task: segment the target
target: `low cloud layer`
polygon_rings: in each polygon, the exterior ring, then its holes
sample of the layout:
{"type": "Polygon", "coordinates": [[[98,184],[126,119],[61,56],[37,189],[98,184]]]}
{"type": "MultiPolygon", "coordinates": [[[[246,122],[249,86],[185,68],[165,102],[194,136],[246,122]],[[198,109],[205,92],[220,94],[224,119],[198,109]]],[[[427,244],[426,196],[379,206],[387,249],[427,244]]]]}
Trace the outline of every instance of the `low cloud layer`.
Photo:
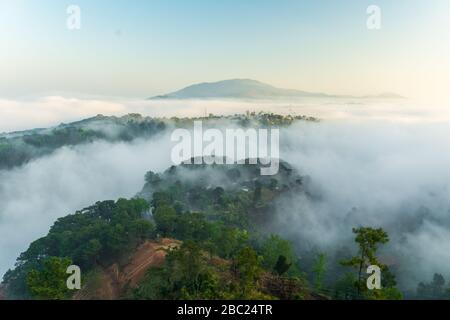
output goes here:
{"type": "MultiPolygon", "coordinates": [[[[311,177],[310,191],[315,198],[309,199],[302,196],[285,204],[290,210],[284,210],[276,222],[281,232],[300,241],[302,245],[320,248],[330,252],[344,245],[353,246],[351,228],[359,225],[384,227],[392,239],[383,253],[398,265],[398,277],[403,287],[412,287],[420,281],[430,280],[434,272],[440,272],[450,280],[450,141],[450,111],[442,107],[429,109],[399,104],[300,102],[294,104],[221,101],[183,101],[173,102],[149,101],[107,102],[53,98],[49,100],[12,105],[7,101],[0,101],[0,132],[55,124],[101,113],[121,115],[132,111],[154,116],[199,116],[206,112],[226,114],[254,110],[269,110],[279,113],[305,114],[327,119],[319,123],[299,123],[281,133],[281,156],[305,175],[311,177]]],[[[0,275],[10,268],[18,254],[27,248],[30,242],[45,234],[54,220],[101,200],[132,196],[142,188],[145,171],[162,171],[171,165],[169,135],[147,141],[138,141],[131,144],[117,144],[99,143],[60,150],[56,153],[9,172],[0,172],[0,275]]]]}
{"type": "Polygon", "coordinates": [[[305,244],[331,252],[340,246],[348,245],[356,250],[356,246],[352,242],[352,227],[363,226],[384,227],[392,238],[383,254],[398,267],[398,277],[405,288],[415,286],[418,282],[431,279],[434,272],[443,273],[450,281],[450,171],[448,167],[450,160],[450,128],[443,124],[399,124],[369,121],[363,123],[345,122],[298,125],[284,132],[284,148],[281,155],[302,173],[311,177],[310,191],[315,198],[291,201],[288,215],[282,213],[279,223],[281,230],[305,244]]]}
{"type": "Polygon", "coordinates": [[[149,100],[137,99],[133,100],[90,98],[69,98],[58,96],[50,96],[41,98],[28,100],[14,100],[0,99],[0,133],[42,127],[53,127],[63,122],[67,123],[94,116],[98,114],[121,116],[130,113],[139,113],[146,116],[161,117],[196,117],[211,113],[218,115],[225,115],[250,111],[260,111],[300,115],[313,116],[328,120],[379,120],[393,122],[439,122],[450,121],[450,105],[433,105],[414,102],[407,99],[389,100],[357,99],[335,99],[313,98],[285,101],[279,100],[275,101],[249,100],[245,101],[237,100],[149,100]]]}
{"type": "Polygon", "coordinates": [[[144,175],[149,170],[159,171],[165,170],[170,160],[169,137],[160,137],[154,141],[137,141],[131,144],[118,143],[120,144],[96,143],[79,147],[61,149],[53,155],[39,159],[23,167],[9,171],[0,171],[0,274],[3,275],[5,271],[13,266],[15,260],[19,254],[27,249],[30,242],[44,236],[57,218],[68,215],[102,200],[114,200],[120,197],[131,197],[141,190],[144,183],[144,175]]]}

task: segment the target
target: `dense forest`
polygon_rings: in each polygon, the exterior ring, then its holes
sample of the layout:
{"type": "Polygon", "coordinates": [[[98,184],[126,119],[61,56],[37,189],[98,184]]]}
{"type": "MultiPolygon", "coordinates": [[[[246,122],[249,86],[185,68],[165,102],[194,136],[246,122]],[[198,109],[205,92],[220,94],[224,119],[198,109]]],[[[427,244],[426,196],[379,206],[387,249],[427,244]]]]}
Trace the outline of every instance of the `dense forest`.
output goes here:
{"type": "MultiPolygon", "coordinates": [[[[333,283],[326,281],[333,269],[326,254],[317,252],[312,263],[300,258],[296,246],[282,236],[268,233],[270,226],[270,215],[279,197],[293,192],[303,192],[305,179],[283,161],[279,174],[271,178],[259,176],[258,166],[250,165],[191,166],[187,165],[173,166],[161,175],[150,171],[145,175],[146,184],[135,199],[99,202],[74,214],[61,218],[52,226],[48,235],[35,241],[17,260],[16,267],[3,277],[9,298],[44,299],[71,299],[77,294],[67,289],[65,282],[67,278],[66,267],[76,263],[83,272],[83,290],[95,291],[102,286],[101,272],[114,264],[124,269],[135,249],[146,242],[157,242],[161,239],[176,239],[179,245],[167,250],[163,264],[149,267],[140,282],[127,287],[119,293],[122,299],[402,299],[402,293],[396,288],[395,275],[378,260],[377,249],[383,245],[389,245],[389,236],[383,229],[359,226],[353,229],[355,237],[354,255],[339,261],[341,271],[332,275],[333,283]],[[383,269],[382,290],[368,290],[366,284],[367,274],[363,271],[370,264],[377,264],[383,269]],[[313,270],[310,275],[304,271],[313,270]]],[[[431,283],[418,285],[418,292],[422,297],[446,298],[445,279],[436,274],[431,283]]]]}
{"type": "Polygon", "coordinates": [[[27,131],[7,133],[0,133],[0,170],[7,169],[23,165],[34,159],[48,155],[62,147],[69,147],[98,141],[117,142],[129,142],[139,138],[146,139],[162,133],[167,129],[190,125],[197,120],[203,120],[211,126],[226,120],[227,124],[248,127],[286,126],[297,120],[318,121],[316,118],[300,116],[283,116],[274,114],[258,113],[247,113],[246,115],[218,116],[210,115],[206,117],[194,118],[158,118],[144,117],[139,114],[131,114],[121,117],[99,115],[95,117],[68,124],[62,124],[56,127],[48,129],[36,129],[27,131]]]}

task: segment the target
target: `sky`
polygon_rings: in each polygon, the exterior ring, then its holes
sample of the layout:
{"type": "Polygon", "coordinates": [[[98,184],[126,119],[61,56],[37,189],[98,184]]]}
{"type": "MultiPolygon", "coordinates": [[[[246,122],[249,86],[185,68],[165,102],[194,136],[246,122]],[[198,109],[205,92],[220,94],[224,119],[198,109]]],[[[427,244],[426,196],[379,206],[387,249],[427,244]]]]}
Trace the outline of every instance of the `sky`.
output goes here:
{"type": "Polygon", "coordinates": [[[136,0],[132,1],[80,0],[65,1],[57,0],[0,0],[0,98],[17,98],[56,95],[75,97],[86,95],[143,98],[176,90],[194,83],[236,78],[251,78],[280,87],[335,94],[349,94],[360,95],[394,92],[407,97],[449,103],[450,95],[450,4],[449,0],[352,0],[342,1],[320,0],[136,0]],[[69,30],[66,25],[68,15],[66,11],[69,5],[78,5],[81,10],[81,30],[69,30]],[[381,30],[369,30],[365,24],[369,16],[366,11],[369,5],[377,5],[381,10],[381,30]]]}

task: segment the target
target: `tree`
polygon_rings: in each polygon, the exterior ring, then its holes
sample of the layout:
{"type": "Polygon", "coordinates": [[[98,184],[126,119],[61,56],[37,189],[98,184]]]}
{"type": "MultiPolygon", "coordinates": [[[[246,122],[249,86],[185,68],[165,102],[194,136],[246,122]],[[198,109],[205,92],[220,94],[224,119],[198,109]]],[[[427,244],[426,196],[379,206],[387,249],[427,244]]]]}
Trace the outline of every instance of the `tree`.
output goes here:
{"type": "MultiPolygon", "coordinates": [[[[154,224],[143,218],[143,214],[149,207],[147,202],[142,199],[134,199],[130,200],[120,199],[116,202],[112,201],[104,201],[65,217],[58,219],[49,231],[48,235],[31,243],[29,248],[19,256],[15,269],[9,272],[5,280],[8,285],[8,295],[19,298],[29,298],[31,294],[27,284],[27,280],[30,270],[42,271],[43,258],[50,257],[69,258],[82,268],[85,273],[92,269],[98,264],[105,266],[119,260],[144,241],[153,237],[154,224]]],[[[32,281],[37,273],[32,272],[32,281]]]]}
{"type": "Polygon", "coordinates": [[[150,171],[145,174],[145,179],[146,183],[148,183],[155,186],[160,183],[162,179],[161,179],[159,175],[154,173],[155,172],[150,171]]]}
{"type": "Polygon", "coordinates": [[[314,263],[313,270],[315,277],[314,281],[315,289],[319,292],[321,291],[323,287],[323,283],[325,275],[327,268],[326,263],[327,265],[327,259],[326,254],[322,253],[321,253],[317,255],[314,263]]]}
{"type": "Polygon", "coordinates": [[[241,230],[237,228],[224,225],[223,223],[215,223],[212,232],[211,238],[213,243],[215,243],[217,250],[217,254],[222,257],[228,259],[235,255],[242,249],[247,246],[249,238],[248,232],[245,230],[241,230]]]}
{"type": "Polygon", "coordinates": [[[172,250],[167,254],[165,262],[162,267],[152,268],[148,271],[145,278],[134,291],[134,297],[137,299],[217,299],[222,298],[217,275],[208,263],[208,261],[198,245],[191,241],[187,241],[180,248],[172,250]]]}
{"type": "Polygon", "coordinates": [[[376,256],[378,245],[387,243],[389,240],[388,234],[381,228],[376,229],[369,227],[361,227],[359,228],[354,228],[352,233],[356,234],[355,241],[359,247],[359,251],[357,256],[355,256],[348,260],[341,261],[341,265],[357,268],[358,274],[356,285],[358,293],[366,289],[365,283],[363,277],[363,272],[365,272],[365,268],[370,265],[378,265],[381,269],[382,265],[378,261],[376,256]]]}
{"type": "Polygon", "coordinates": [[[292,264],[287,262],[287,258],[285,256],[281,255],[280,255],[274,267],[274,271],[280,276],[281,276],[287,272],[290,268],[292,264]]]}
{"type": "Polygon", "coordinates": [[[424,282],[419,283],[417,290],[417,294],[419,298],[430,299],[445,299],[446,297],[445,283],[446,283],[445,279],[441,274],[435,273],[433,277],[433,280],[429,283],[422,283],[424,282]]]}
{"type": "Polygon", "coordinates": [[[81,250],[81,254],[80,255],[83,261],[88,261],[93,264],[95,263],[96,256],[97,258],[100,252],[101,252],[102,246],[101,242],[97,239],[92,239],[87,242],[85,246],[83,246],[83,250],[81,250]]]}
{"type": "Polygon", "coordinates": [[[130,236],[130,241],[133,243],[140,243],[155,236],[155,227],[150,221],[142,219],[138,219],[133,221],[129,222],[129,226],[128,228],[130,232],[129,234],[130,236]]]}
{"type": "Polygon", "coordinates": [[[291,244],[289,241],[285,240],[277,235],[272,235],[263,242],[261,251],[263,258],[263,264],[264,268],[268,270],[273,271],[281,255],[286,259],[286,264],[290,265],[289,272],[290,275],[298,275],[299,273],[298,269],[296,265],[297,259],[291,244]]]}
{"type": "Polygon", "coordinates": [[[276,190],[276,189],[278,186],[278,180],[273,178],[270,180],[269,189],[272,191],[276,190]]]}
{"type": "Polygon", "coordinates": [[[176,224],[177,214],[174,208],[168,205],[164,204],[156,208],[153,215],[156,225],[158,231],[167,236],[172,234],[174,230],[175,224],[176,224]]]}
{"type": "Polygon", "coordinates": [[[343,300],[351,300],[359,298],[360,296],[356,287],[355,284],[357,281],[357,279],[354,273],[347,273],[335,283],[334,288],[334,299],[343,300]]]}
{"type": "Polygon", "coordinates": [[[262,184],[258,181],[259,180],[255,181],[255,188],[254,192],[253,201],[255,204],[259,201],[261,200],[262,190],[262,184]]]}
{"type": "Polygon", "coordinates": [[[257,252],[250,247],[246,247],[239,252],[236,258],[235,265],[238,272],[240,282],[241,294],[243,299],[251,295],[254,288],[255,284],[261,273],[261,258],[257,254],[257,252]]]}
{"type": "Polygon", "coordinates": [[[177,216],[179,217],[176,220],[174,228],[174,236],[178,239],[185,241],[190,240],[201,242],[205,242],[209,238],[211,234],[211,223],[205,220],[204,214],[195,212],[194,213],[186,212],[177,216]]]}
{"type": "Polygon", "coordinates": [[[27,274],[27,284],[31,293],[33,298],[45,300],[61,300],[66,299],[69,295],[70,291],[67,287],[66,282],[68,276],[66,272],[67,269],[72,263],[71,259],[67,258],[51,257],[44,261],[43,268],[39,270],[33,269],[27,274]]]}

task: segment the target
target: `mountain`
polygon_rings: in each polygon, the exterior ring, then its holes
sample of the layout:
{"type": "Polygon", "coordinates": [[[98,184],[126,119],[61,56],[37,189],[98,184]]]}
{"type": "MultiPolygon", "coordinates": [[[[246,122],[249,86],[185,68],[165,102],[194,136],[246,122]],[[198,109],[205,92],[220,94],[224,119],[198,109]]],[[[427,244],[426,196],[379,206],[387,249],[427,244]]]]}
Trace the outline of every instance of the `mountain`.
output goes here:
{"type": "Polygon", "coordinates": [[[314,288],[308,286],[305,277],[299,269],[299,256],[295,253],[293,243],[274,234],[272,227],[277,215],[287,211],[276,211],[288,198],[301,194],[306,198],[310,178],[301,175],[285,161],[280,161],[280,171],[270,178],[259,174],[261,164],[253,165],[247,164],[215,165],[186,165],[172,166],[163,172],[157,173],[150,171],[145,174],[145,184],[141,192],[134,198],[102,201],[57,220],[46,235],[31,243],[28,249],[18,257],[15,267],[4,275],[0,290],[4,298],[15,299],[61,300],[66,299],[90,300],[123,299],[152,300],[176,300],[189,298],[197,300],[238,300],[309,299],[328,298],[316,293],[314,288]],[[81,291],[72,291],[67,289],[67,267],[74,264],[84,271],[81,291]]]}
{"type": "MultiPolygon", "coordinates": [[[[23,165],[37,158],[45,156],[65,146],[73,146],[91,143],[95,141],[120,142],[129,142],[139,138],[144,139],[149,139],[169,128],[191,126],[193,119],[187,118],[168,119],[145,117],[138,114],[131,114],[120,117],[98,115],[94,117],[66,124],[61,124],[57,127],[36,129],[24,131],[0,134],[0,170],[6,170],[23,165]]],[[[259,114],[247,114],[228,116],[209,116],[201,119],[207,124],[214,126],[217,120],[225,121],[234,126],[247,127],[288,126],[296,121],[319,121],[313,117],[297,116],[285,116],[274,114],[257,113],[259,114]]]]}
{"type": "Polygon", "coordinates": [[[316,97],[317,98],[359,98],[382,99],[396,99],[404,97],[394,93],[385,93],[378,95],[371,95],[358,97],[345,95],[333,95],[322,93],[316,93],[292,89],[287,89],[279,88],[251,79],[233,79],[216,82],[195,84],[174,92],[149,98],[149,100],[192,99],[208,99],[217,98],[240,99],[271,99],[294,98],[316,97]]]}
{"type": "Polygon", "coordinates": [[[47,155],[64,146],[73,146],[90,143],[96,141],[121,142],[129,142],[138,138],[149,138],[165,130],[166,126],[164,119],[150,118],[135,114],[130,114],[122,117],[110,117],[99,115],[95,117],[67,124],[62,124],[56,127],[50,128],[35,129],[18,132],[0,134],[0,170],[9,169],[25,164],[34,159],[47,155]]]}
{"type": "Polygon", "coordinates": [[[198,99],[221,98],[259,99],[272,99],[281,98],[304,97],[331,97],[330,95],[319,93],[313,93],[304,91],[278,88],[255,80],[247,79],[234,79],[216,82],[195,84],[175,92],[150,98],[151,100],[166,99],[198,99]]]}

